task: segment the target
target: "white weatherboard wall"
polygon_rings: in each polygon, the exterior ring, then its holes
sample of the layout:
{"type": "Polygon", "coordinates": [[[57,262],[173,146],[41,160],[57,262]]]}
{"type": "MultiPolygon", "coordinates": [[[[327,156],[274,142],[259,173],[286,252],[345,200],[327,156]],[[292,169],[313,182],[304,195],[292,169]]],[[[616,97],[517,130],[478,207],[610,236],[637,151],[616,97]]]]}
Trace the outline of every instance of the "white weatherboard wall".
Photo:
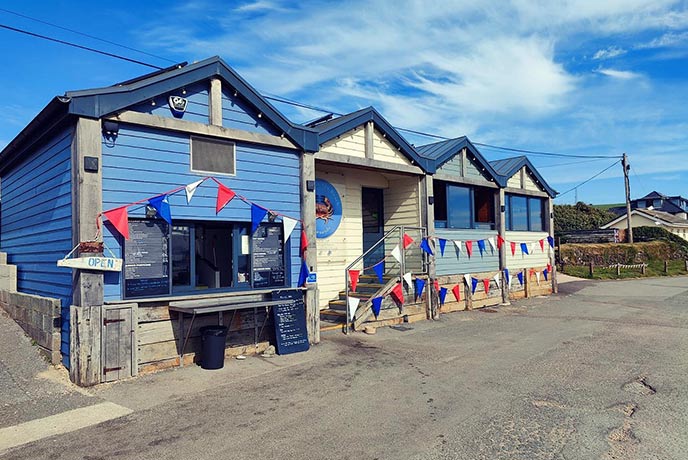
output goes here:
{"type": "Polygon", "coordinates": [[[373,131],[373,157],[375,160],[398,164],[409,165],[412,163],[381,134],[376,130],[373,131]]]}
{"type": "Polygon", "coordinates": [[[365,158],[365,131],[362,125],[322,145],[320,151],[325,152],[361,158],[365,158]]]}
{"type": "Polygon", "coordinates": [[[552,250],[549,245],[547,239],[548,234],[544,232],[507,231],[505,236],[506,242],[506,249],[507,255],[506,262],[508,270],[547,266],[550,261],[552,250]],[[520,247],[520,242],[524,242],[528,244],[533,243],[532,247],[533,252],[528,255],[523,254],[520,247]],[[512,241],[517,243],[515,254],[512,257],[510,243],[512,241]],[[544,238],[544,253],[540,247],[539,240],[544,238]]]}

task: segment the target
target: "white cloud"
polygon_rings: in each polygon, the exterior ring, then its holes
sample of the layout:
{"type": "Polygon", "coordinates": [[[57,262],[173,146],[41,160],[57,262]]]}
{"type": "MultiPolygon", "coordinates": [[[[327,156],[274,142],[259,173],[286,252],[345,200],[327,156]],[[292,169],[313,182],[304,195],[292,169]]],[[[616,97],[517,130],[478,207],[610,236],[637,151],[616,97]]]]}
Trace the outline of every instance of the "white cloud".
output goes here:
{"type": "Polygon", "coordinates": [[[592,60],[604,60],[613,58],[624,55],[628,52],[623,49],[616,46],[610,46],[610,47],[603,49],[598,50],[593,56],[592,60]]]}
{"type": "Polygon", "coordinates": [[[259,11],[263,12],[272,10],[273,11],[278,11],[283,9],[277,5],[273,2],[261,0],[259,0],[251,3],[247,3],[235,8],[235,11],[242,12],[255,12],[259,11]]]}
{"type": "Polygon", "coordinates": [[[683,44],[688,41],[688,32],[683,32],[679,33],[669,32],[671,33],[666,33],[648,42],[639,44],[634,47],[637,49],[649,49],[669,47],[675,46],[683,44]]]}
{"type": "Polygon", "coordinates": [[[595,72],[599,73],[606,76],[618,79],[624,80],[628,80],[642,77],[642,74],[635,72],[631,71],[619,70],[607,68],[608,69],[602,68],[598,68],[595,72]]]}

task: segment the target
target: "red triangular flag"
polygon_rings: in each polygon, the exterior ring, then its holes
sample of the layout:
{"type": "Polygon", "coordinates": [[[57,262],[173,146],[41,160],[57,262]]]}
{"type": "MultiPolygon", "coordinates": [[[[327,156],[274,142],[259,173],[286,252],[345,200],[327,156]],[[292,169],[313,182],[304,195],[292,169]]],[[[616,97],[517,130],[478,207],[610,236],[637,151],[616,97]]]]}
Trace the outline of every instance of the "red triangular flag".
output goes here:
{"type": "Polygon", "coordinates": [[[230,189],[222,184],[218,182],[218,188],[216,204],[216,215],[236,196],[235,192],[230,189]]]}
{"type": "Polygon", "coordinates": [[[489,290],[490,280],[488,279],[483,279],[483,282],[486,295],[489,295],[489,290]]]}
{"type": "Polygon", "coordinates": [[[465,242],[465,244],[467,252],[469,259],[472,255],[472,241],[469,240],[465,242]]]}
{"type": "Polygon", "coordinates": [[[404,233],[403,238],[403,248],[406,249],[412,244],[414,240],[408,235],[409,234],[404,233]]]}
{"type": "Polygon", "coordinates": [[[104,212],[103,214],[108,220],[123,237],[128,240],[129,238],[128,218],[127,205],[104,212]]]}
{"type": "Polygon", "coordinates": [[[503,237],[502,236],[498,234],[497,237],[497,246],[498,250],[500,250],[505,241],[503,237]]]}
{"type": "Polygon", "coordinates": [[[535,273],[535,269],[530,269],[529,272],[529,279],[532,278],[532,277],[535,273]]]}
{"type": "Polygon", "coordinates": [[[434,287],[437,293],[438,291],[439,293],[440,288],[438,280],[434,280],[434,287]]]}
{"type": "Polygon", "coordinates": [[[399,304],[403,305],[404,299],[403,294],[403,290],[401,282],[400,282],[395,285],[396,286],[392,289],[391,294],[394,298],[399,304]]]}
{"type": "Polygon", "coordinates": [[[516,244],[515,242],[511,242],[510,244],[511,248],[512,256],[515,256],[516,244]]]}
{"type": "Polygon", "coordinates": [[[542,240],[539,240],[539,242],[542,252],[544,252],[544,239],[540,239],[542,240]]]}
{"type": "Polygon", "coordinates": [[[301,257],[303,257],[306,250],[307,250],[308,246],[308,241],[305,230],[302,230],[301,235],[300,247],[301,257]]]}
{"type": "Polygon", "coordinates": [[[461,301],[460,289],[459,285],[455,285],[452,289],[452,291],[455,297],[457,302],[461,301]]]}
{"type": "Polygon", "coordinates": [[[551,264],[548,263],[547,265],[547,269],[550,274],[552,272],[552,268],[551,264]]]}
{"type": "Polygon", "coordinates": [[[351,288],[353,292],[355,292],[359,278],[360,272],[360,270],[349,270],[349,275],[351,288]]]}

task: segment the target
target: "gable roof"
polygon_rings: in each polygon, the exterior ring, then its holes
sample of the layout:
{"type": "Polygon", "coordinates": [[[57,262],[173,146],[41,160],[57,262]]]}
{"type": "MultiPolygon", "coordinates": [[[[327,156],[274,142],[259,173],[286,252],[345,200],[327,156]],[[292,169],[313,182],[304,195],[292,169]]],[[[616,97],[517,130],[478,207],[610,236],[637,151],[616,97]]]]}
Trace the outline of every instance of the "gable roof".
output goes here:
{"type": "MultiPolygon", "coordinates": [[[[665,225],[675,227],[688,227],[688,219],[681,218],[666,212],[648,209],[635,208],[631,211],[631,215],[636,214],[658,222],[665,225]]],[[[626,214],[625,211],[622,215],[603,225],[599,228],[606,229],[626,219],[626,214]]]]}
{"type": "Polygon", "coordinates": [[[668,198],[667,196],[656,191],[653,191],[643,197],[639,198],[639,200],[648,199],[660,198],[664,199],[668,198]]]}
{"type": "Polygon", "coordinates": [[[63,97],[55,97],[0,153],[0,161],[12,156],[29,146],[34,139],[39,138],[51,127],[77,116],[92,118],[100,118],[149,99],[212,77],[218,77],[229,85],[259,113],[283,132],[285,136],[304,151],[313,152],[318,151],[317,133],[314,129],[293,123],[271,104],[218,56],[216,56],[188,65],[180,64],[135,78],[109,87],[76,91],[67,91],[63,97]]]}
{"type": "Polygon", "coordinates": [[[419,154],[413,146],[402,136],[398,132],[374,107],[369,107],[317,124],[314,128],[318,133],[318,143],[321,145],[371,120],[374,124],[376,129],[385,135],[386,139],[399,149],[401,153],[414,162],[424,171],[431,174],[435,172],[433,162],[419,154]]]}
{"type": "Polygon", "coordinates": [[[529,172],[536,178],[536,182],[543,187],[550,197],[555,197],[558,193],[557,191],[550,187],[526,156],[519,156],[505,159],[491,161],[490,163],[498,173],[498,174],[504,178],[504,186],[506,186],[506,181],[522,168],[526,167],[529,172]]]}
{"type": "Polygon", "coordinates": [[[457,138],[441,141],[416,147],[416,150],[425,158],[434,163],[435,170],[439,169],[443,164],[450,160],[464,148],[465,148],[486,171],[495,182],[503,188],[506,184],[488,161],[482,155],[466,136],[462,136],[457,138]]]}

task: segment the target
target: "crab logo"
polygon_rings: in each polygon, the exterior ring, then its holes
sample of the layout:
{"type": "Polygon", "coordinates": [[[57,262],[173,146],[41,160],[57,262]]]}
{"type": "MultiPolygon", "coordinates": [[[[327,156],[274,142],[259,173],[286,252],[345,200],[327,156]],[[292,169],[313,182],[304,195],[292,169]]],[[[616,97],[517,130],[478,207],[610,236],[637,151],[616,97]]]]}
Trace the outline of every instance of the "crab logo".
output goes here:
{"type": "Polygon", "coordinates": [[[182,118],[185,112],[188,102],[186,98],[179,96],[169,96],[168,101],[169,106],[172,114],[175,118],[182,118]]]}
{"type": "Polygon", "coordinates": [[[315,211],[316,221],[316,236],[319,238],[325,238],[330,236],[337,230],[342,218],[342,202],[339,194],[332,184],[322,179],[316,179],[315,184],[315,189],[316,207],[315,211]]]}

